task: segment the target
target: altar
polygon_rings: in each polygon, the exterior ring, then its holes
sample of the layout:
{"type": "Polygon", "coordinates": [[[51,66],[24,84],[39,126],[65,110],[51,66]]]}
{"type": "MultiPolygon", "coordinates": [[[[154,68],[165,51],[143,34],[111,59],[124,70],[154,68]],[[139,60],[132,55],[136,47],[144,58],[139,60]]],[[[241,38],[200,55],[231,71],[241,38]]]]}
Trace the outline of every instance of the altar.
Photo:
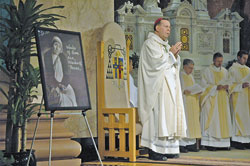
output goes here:
{"type": "Polygon", "coordinates": [[[180,41],[184,44],[180,53],[181,59],[190,58],[195,62],[194,78],[199,82],[201,78],[201,71],[212,63],[212,58],[214,53],[219,52],[224,55],[224,66],[226,66],[228,62],[236,58],[236,55],[240,48],[240,30],[239,23],[244,19],[236,12],[232,12],[227,8],[222,10],[213,18],[209,17],[207,6],[207,0],[191,0],[192,3],[186,0],[182,2],[179,0],[172,0],[168,3],[167,7],[161,10],[157,5],[157,0],[150,3],[144,3],[143,6],[139,5],[134,5],[130,2],[125,2],[116,12],[116,20],[125,31],[126,39],[131,41],[130,51],[130,55],[135,54],[140,56],[140,50],[143,43],[146,40],[148,33],[153,31],[153,25],[155,20],[160,17],[165,17],[169,19],[171,24],[171,33],[169,40],[170,45],[180,41]]]}

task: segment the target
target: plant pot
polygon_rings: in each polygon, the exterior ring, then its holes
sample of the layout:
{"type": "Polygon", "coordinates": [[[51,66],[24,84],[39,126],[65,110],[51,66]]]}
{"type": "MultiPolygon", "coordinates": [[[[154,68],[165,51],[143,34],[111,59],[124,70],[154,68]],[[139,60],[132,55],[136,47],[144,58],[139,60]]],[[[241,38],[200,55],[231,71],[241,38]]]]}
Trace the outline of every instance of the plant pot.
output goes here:
{"type": "MultiPolygon", "coordinates": [[[[26,166],[27,164],[30,151],[31,150],[28,150],[24,152],[10,153],[6,154],[5,152],[5,157],[10,157],[12,155],[14,157],[15,161],[12,165],[15,166],[26,166]]],[[[36,166],[36,158],[34,152],[36,151],[32,150],[31,156],[30,159],[29,166],[36,166]]]]}

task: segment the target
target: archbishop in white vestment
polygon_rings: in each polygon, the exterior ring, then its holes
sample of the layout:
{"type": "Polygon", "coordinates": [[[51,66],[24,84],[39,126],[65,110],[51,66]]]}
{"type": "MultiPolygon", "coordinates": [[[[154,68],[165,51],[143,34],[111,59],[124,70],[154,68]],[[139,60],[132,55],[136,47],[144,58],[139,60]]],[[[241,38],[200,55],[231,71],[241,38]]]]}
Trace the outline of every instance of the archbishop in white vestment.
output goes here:
{"type": "Polygon", "coordinates": [[[154,33],[149,33],[148,38],[144,43],[141,50],[138,72],[138,102],[139,116],[143,126],[141,140],[141,145],[161,154],[175,154],[179,153],[179,139],[186,136],[186,122],[179,76],[180,64],[180,57],[175,58],[174,54],[170,51],[170,47],[167,40],[164,40],[154,33]]]}

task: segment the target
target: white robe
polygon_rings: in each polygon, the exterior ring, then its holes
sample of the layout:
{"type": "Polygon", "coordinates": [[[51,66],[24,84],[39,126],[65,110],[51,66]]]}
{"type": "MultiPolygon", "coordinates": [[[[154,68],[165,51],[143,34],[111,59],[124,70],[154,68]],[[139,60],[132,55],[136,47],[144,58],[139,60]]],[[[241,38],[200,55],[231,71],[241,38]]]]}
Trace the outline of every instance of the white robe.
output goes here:
{"type": "Polygon", "coordinates": [[[242,83],[246,82],[250,82],[249,78],[250,76],[250,68],[245,65],[242,65],[238,63],[234,63],[230,69],[229,71],[230,79],[231,80],[233,85],[230,89],[231,94],[231,106],[233,121],[233,132],[232,141],[234,141],[244,143],[250,143],[250,88],[242,88],[242,83]]]}
{"type": "Polygon", "coordinates": [[[217,88],[218,85],[230,85],[230,82],[228,78],[228,73],[226,69],[222,67],[218,68],[213,65],[209,66],[211,67],[206,68],[202,76],[201,86],[207,90],[202,94],[201,99],[201,126],[202,134],[201,145],[207,146],[218,147],[230,147],[230,138],[232,134],[232,129],[230,109],[228,93],[224,90],[218,91],[217,88]],[[219,78],[214,75],[214,73],[218,74],[222,74],[222,78],[219,78]],[[223,111],[219,109],[223,107],[223,111]]]}
{"type": "MultiPolygon", "coordinates": [[[[75,93],[71,85],[69,83],[66,87],[62,85],[61,86],[60,88],[58,87],[55,88],[55,90],[59,96],[59,105],[63,107],[72,107],[77,106],[76,100],[75,93]]],[[[54,74],[55,79],[59,82],[61,82],[63,78],[63,74],[62,64],[60,59],[59,56],[55,55],[52,55],[53,64],[54,70],[55,76],[54,74]]]]}
{"type": "Polygon", "coordinates": [[[130,73],[129,77],[130,75],[130,81],[129,79],[130,83],[130,101],[131,107],[138,107],[138,103],[137,105],[138,101],[138,90],[136,86],[134,84],[134,80],[132,76],[131,75],[130,73]]]}
{"type": "Polygon", "coordinates": [[[181,89],[182,87],[184,105],[186,118],[187,124],[187,137],[180,140],[180,146],[183,146],[192,145],[196,143],[196,138],[201,138],[200,119],[200,111],[199,98],[198,94],[203,92],[205,90],[200,85],[196,84],[192,74],[187,75],[185,71],[184,71],[180,73],[181,89]],[[185,95],[184,92],[185,90],[189,90],[191,92],[189,95],[185,95]]]}
{"type": "Polygon", "coordinates": [[[164,154],[169,153],[179,153],[179,139],[186,136],[186,122],[179,78],[180,60],[180,56],[176,59],[173,54],[169,51],[170,47],[168,42],[163,41],[160,37],[153,33],[149,33],[148,38],[144,43],[141,50],[138,72],[138,102],[139,116],[143,126],[141,141],[141,145],[149,148],[156,152],[164,154]]]}

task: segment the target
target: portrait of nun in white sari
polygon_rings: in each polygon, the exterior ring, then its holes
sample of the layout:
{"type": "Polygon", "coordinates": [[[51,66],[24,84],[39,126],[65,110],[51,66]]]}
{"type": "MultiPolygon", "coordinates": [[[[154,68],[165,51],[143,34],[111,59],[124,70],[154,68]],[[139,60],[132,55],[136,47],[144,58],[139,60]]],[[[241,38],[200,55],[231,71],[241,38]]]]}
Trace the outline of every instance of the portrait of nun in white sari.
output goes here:
{"type": "Polygon", "coordinates": [[[49,105],[55,107],[59,106],[62,107],[72,107],[77,106],[76,98],[74,90],[70,84],[67,76],[68,72],[68,64],[66,56],[63,52],[63,44],[61,40],[58,36],[54,36],[52,40],[52,48],[47,51],[44,56],[45,71],[46,75],[45,74],[46,80],[46,86],[48,102],[49,105]]]}

